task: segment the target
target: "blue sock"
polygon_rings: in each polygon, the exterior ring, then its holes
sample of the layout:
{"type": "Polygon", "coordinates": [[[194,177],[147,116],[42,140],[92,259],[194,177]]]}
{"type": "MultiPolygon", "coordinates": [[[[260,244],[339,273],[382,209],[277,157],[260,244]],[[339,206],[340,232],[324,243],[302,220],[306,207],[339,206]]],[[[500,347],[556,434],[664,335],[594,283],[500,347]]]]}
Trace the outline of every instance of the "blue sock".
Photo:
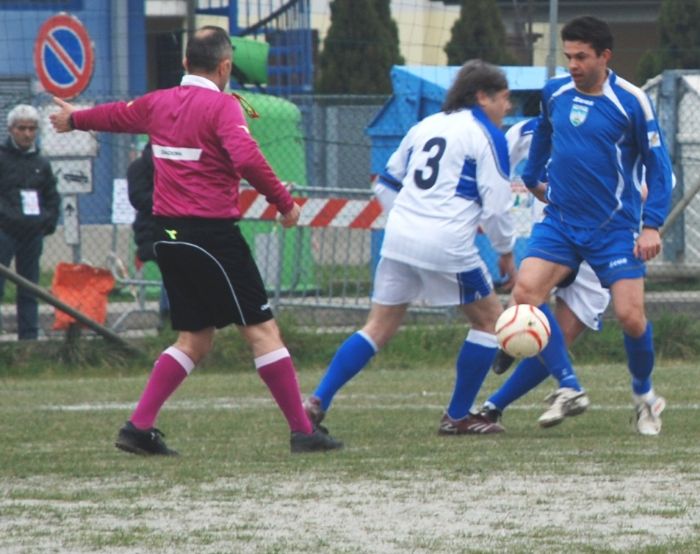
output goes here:
{"type": "Polygon", "coordinates": [[[322,410],[327,411],[337,391],[363,369],[378,350],[372,339],[360,330],[346,339],[336,352],[326,372],[313,395],[320,399],[322,410]]]}
{"type": "Polygon", "coordinates": [[[486,377],[497,352],[497,340],[495,335],[481,331],[470,330],[466,339],[462,346],[456,362],[456,380],[452,398],[446,412],[450,418],[457,420],[467,416],[486,377]]]}
{"type": "Polygon", "coordinates": [[[624,343],[628,360],[628,367],[632,377],[632,387],[635,394],[640,395],[647,393],[652,389],[652,383],[651,374],[653,369],[655,356],[653,341],[653,330],[651,322],[648,322],[644,333],[639,338],[634,338],[624,333],[624,343]]]}
{"type": "Polygon", "coordinates": [[[555,318],[548,305],[546,303],[539,306],[540,310],[546,315],[549,321],[551,329],[551,335],[548,343],[539,356],[550,373],[558,382],[560,387],[568,387],[577,390],[582,390],[572,366],[567,350],[563,334],[555,318]]]}
{"type": "Polygon", "coordinates": [[[523,359],[515,369],[511,376],[501,386],[496,392],[489,397],[488,402],[492,404],[496,409],[502,411],[513,402],[517,400],[536,387],[550,376],[548,370],[537,357],[523,359]]]}

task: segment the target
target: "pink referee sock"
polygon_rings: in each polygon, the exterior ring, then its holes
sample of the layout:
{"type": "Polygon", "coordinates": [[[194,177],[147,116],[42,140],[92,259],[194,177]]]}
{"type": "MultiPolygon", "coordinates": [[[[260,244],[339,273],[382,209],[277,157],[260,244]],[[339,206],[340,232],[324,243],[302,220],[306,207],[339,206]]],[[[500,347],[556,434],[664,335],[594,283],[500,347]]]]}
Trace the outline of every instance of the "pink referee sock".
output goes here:
{"type": "Polygon", "coordinates": [[[300,432],[310,434],[314,431],[302,405],[301,394],[295,370],[287,348],[282,348],[256,358],[255,364],[260,376],[267,386],[285,417],[292,432],[300,432]]]}
{"type": "Polygon", "coordinates": [[[148,429],[153,427],[158,414],[161,408],[166,401],[192,371],[195,365],[189,357],[177,348],[171,346],[162,353],[155,363],[149,379],[136,408],[130,420],[133,425],[140,429],[148,429]]]}

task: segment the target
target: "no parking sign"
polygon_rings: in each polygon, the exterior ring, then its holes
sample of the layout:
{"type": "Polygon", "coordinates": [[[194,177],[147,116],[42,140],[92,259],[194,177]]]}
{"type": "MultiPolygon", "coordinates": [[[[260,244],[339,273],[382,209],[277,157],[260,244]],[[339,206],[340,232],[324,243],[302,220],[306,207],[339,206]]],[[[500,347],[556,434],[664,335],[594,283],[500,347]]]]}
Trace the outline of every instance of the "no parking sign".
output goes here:
{"type": "Polygon", "coordinates": [[[88,85],[92,75],[94,64],[94,52],[92,43],[86,29],[76,17],[62,13],[49,18],[43,23],[39,30],[34,47],[34,62],[38,77],[45,90],[63,99],[71,99],[81,93],[88,85]]]}

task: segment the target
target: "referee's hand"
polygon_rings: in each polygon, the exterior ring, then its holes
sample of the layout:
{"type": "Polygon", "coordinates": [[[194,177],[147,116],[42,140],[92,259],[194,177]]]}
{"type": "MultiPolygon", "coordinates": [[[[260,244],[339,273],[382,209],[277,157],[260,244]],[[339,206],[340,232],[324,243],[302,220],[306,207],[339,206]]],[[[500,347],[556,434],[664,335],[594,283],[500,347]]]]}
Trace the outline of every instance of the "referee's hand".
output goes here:
{"type": "Polygon", "coordinates": [[[52,113],[49,117],[50,121],[56,132],[61,133],[69,132],[73,130],[71,115],[76,109],[74,106],[57,97],[53,97],[53,101],[59,107],[59,111],[52,113]]]}
{"type": "Polygon", "coordinates": [[[280,221],[283,227],[288,228],[292,227],[296,225],[299,219],[301,210],[298,204],[294,203],[292,209],[288,212],[280,216],[280,221]]]}

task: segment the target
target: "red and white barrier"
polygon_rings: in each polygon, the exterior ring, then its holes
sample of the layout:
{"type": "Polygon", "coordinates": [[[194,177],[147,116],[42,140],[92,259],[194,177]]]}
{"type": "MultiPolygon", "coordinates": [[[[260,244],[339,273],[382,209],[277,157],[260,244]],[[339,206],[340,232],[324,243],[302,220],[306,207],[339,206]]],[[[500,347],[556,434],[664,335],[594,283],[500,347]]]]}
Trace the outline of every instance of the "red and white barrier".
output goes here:
{"type": "MultiPolygon", "coordinates": [[[[381,206],[375,198],[367,200],[354,200],[338,198],[318,198],[294,197],[295,201],[302,207],[300,219],[298,225],[312,227],[339,227],[357,229],[375,229],[384,228],[386,219],[381,206]]],[[[240,191],[239,200],[242,219],[268,220],[273,221],[279,216],[276,207],[268,203],[264,196],[254,190],[246,189],[240,191]]]]}

